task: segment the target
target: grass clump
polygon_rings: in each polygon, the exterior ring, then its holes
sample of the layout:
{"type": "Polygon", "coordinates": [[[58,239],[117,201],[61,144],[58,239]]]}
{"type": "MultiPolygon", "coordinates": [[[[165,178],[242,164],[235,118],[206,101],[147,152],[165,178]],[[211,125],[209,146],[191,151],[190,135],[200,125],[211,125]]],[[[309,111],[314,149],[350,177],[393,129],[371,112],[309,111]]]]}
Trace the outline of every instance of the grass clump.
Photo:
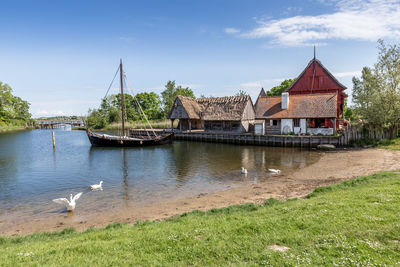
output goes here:
{"type": "Polygon", "coordinates": [[[384,172],[348,181],[336,185],[317,189],[305,199],[297,199],[284,202],[273,199],[268,200],[262,205],[248,204],[228,207],[223,209],[213,209],[207,212],[195,211],[160,222],[141,222],[131,225],[117,223],[100,230],[89,229],[81,234],[70,229],[61,232],[46,234],[36,234],[24,237],[10,238],[0,238],[0,264],[7,266],[26,266],[55,265],[59,266],[84,265],[114,266],[121,265],[169,265],[173,266],[200,265],[271,265],[275,266],[314,265],[328,266],[337,265],[345,266],[400,265],[400,222],[399,218],[400,202],[400,173],[384,172]],[[275,246],[290,248],[286,251],[276,251],[270,248],[275,246]]]}
{"type": "Polygon", "coordinates": [[[385,149],[396,150],[400,150],[400,137],[396,137],[398,138],[390,139],[386,139],[378,140],[366,138],[363,138],[355,142],[356,141],[351,141],[350,144],[352,146],[359,146],[363,147],[368,146],[376,147],[385,149]]]}
{"type": "Polygon", "coordinates": [[[70,128],[73,130],[79,130],[86,131],[87,129],[87,127],[83,126],[77,126],[70,128]]]}

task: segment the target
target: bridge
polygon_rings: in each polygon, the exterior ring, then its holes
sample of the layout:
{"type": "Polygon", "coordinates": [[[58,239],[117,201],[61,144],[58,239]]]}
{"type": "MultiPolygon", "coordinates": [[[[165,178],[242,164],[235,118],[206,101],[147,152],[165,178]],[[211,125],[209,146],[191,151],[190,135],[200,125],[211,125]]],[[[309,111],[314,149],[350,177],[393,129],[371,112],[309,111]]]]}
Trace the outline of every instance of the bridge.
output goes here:
{"type": "Polygon", "coordinates": [[[52,129],[61,127],[67,125],[71,125],[71,127],[80,126],[85,126],[85,124],[83,120],[36,120],[35,122],[36,128],[47,129],[52,129]]]}

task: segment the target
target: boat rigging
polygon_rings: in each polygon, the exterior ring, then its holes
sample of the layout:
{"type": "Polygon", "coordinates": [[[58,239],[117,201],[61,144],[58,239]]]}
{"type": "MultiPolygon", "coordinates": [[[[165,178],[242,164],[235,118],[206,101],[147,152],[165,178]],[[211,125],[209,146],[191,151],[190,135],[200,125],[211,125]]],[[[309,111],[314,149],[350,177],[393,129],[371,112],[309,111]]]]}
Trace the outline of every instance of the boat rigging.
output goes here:
{"type": "Polygon", "coordinates": [[[147,136],[139,136],[133,137],[126,134],[125,125],[125,113],[124,84],[124,76],[122,61],[121,59],[119,67],[110,86],[107,91],[106,96],[119,70],[120,76],[120,92],[121,100],[122,130],[122,136],[96,133],[87,128],[87,133],[89,140],[93,146],[125,147],[146,146],[160,145],[165,144],[172,143],[173,139],[173,133],[167,133],[159,135],[152,129],[151,125],[148,120],[146,115],[141,107],[139,102],[134,98],[138,106],[140,111],[149,125],[153,132],[153,135],[150,135],[146,128],[147,136]]]}

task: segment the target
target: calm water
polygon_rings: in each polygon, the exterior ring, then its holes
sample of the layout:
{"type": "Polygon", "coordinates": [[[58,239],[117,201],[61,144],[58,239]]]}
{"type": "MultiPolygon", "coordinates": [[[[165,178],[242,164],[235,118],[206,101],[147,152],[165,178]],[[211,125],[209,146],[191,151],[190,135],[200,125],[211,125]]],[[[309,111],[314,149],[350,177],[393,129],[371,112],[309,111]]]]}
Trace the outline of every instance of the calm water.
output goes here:
{"type": "Polygon", "coordinates": [[[62,213],[63,208],[52,202],[54,198],[65,197],[72,193],[85,192],[77,204],[80,211],[100,210],[137,205],[144,205],[221,190],[249,183],[257,183],[269,178],[268,168],[282,169],[282,173],[287,173],[315,162],[319,157],[318,153],[298,149],[249,146],[239,146],[220,144],[176,141],[174,144],[147,148],[99,148],[91,147],[85,132],[60,129],[55,130],[57,148],[53,151],[51,136],[51,130],[38,130],[0,135],[0,220],[18,216],[47,216],[52,213],[62,213]],[[90,192],[89,185],[97,184],[100,180],[104,180],[103,191],[90,192]],[[249,173],[246,177],[240,173],[241,165],[248,169],[249,173]]]}

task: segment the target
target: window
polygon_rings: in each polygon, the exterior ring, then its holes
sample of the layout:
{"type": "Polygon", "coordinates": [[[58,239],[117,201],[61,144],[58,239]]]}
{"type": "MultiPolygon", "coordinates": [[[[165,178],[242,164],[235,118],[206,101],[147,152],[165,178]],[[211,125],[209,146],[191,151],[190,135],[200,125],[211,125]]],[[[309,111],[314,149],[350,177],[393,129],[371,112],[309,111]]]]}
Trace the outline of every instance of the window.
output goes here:
{"type": "Polygon", "coordinates": [[[293,119],[294,128],[295,127],[300,127],[300,119],[293,119]]]}
{"type": "Polygon", "coordinates": [[[273,126],[277,126],[278,125],[278,121],[276,120],[272,120],[272,124],[273,126]]]}

